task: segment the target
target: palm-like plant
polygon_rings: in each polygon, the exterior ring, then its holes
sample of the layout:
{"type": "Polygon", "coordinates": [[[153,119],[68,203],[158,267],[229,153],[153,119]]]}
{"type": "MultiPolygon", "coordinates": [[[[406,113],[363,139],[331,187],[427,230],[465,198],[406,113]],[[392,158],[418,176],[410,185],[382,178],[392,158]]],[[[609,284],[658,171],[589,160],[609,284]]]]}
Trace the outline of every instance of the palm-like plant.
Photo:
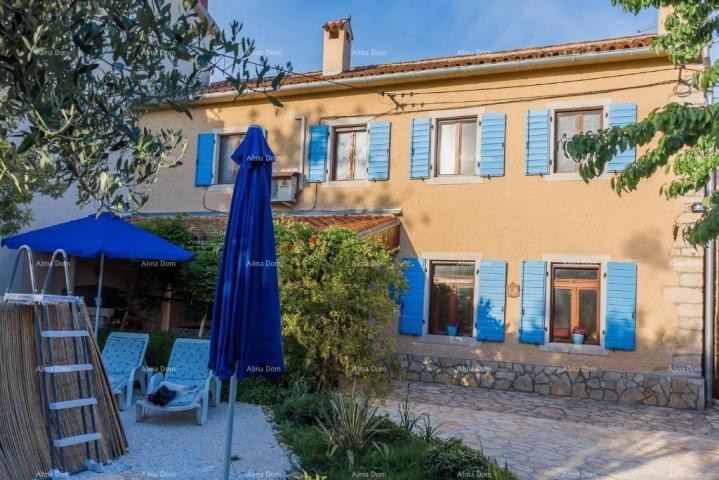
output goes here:
{"type": "Polygon", "coordinates": [[[355,394],[354,388],[351,395],[335,394],[329,403],[329,407],[318,420],[317,430],[323,435],[328,447],[327,454],[330,458],[338,452],[345,452],[347,457],[350,470],[354,467],[355,456],[371,444],[382,454],[384,444],[373,439],[386,431],[382,426],[382,417],[377,415],[377,407],[369,396],[362,394],[355,394]]]}

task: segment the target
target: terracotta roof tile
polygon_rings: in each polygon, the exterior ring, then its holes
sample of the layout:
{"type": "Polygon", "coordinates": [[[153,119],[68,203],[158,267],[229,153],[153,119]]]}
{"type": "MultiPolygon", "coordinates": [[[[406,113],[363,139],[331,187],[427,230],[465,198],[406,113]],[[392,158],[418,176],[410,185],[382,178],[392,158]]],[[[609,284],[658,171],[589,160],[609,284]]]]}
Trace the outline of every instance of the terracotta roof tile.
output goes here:
{"type": "MultiPolygon", "coordinates": [[[[583,55],[595,53],[648,47],[656,36],[652,34],[582,42],[578,42],[556,45],[477,54],[463,55],[413,61],[365,66],[352,68],[348,71],[333,75],[323,76],[321,72],[313,72],[291,75],[285,80],[284,85],[311,83],[316,81],[331,80],[338,80],[361,77],[369,77],[382,74],[432,70],[436,69],[477,65],[575,55],[583,55]]],[[[213,93],[231,91],[235,88],[227,82],[214,82],[204,89],[201,93],[213,93]]]]}
{"type": "MultiPolygon", "coordinates": [[[[294,220],[307,223],[312,229],[319,230],[331,227],[341,227],[348,228],[356,232],[361,233],[392,222],[397,218],[393,215],[298,215],[286,214],[294,220]]],[[[228,216],[220,215],[211,215],[204,216],[194,215],[180,217],[194,235],[199,239],[203,240],[217,233],[225,232],[228,216]]],[[[149,217],[137,216],[129,217],[130,222],[147,219],[149,217]]]]}
{"type": "Polygon", "coordinates": [[[294,220],[304,222],[314,229],[319,230],[331,227],[339,227],[348,228],[358,233],[360,233],[393,221],[397,218],[392,215],[339,215],[297,216],[287,215],[294,220]]]}

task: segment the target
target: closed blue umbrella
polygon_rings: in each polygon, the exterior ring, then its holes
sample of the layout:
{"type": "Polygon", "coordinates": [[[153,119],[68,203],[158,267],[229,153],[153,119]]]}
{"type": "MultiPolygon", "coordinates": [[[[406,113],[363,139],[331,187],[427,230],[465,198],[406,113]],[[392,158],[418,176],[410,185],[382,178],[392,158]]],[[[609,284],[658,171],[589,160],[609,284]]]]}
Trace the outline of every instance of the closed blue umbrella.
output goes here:
{"type": "Polygon", "coordinates": [[[224,478],[228,480],[237,379],[260,376],[267,377],[277,376],[284,368],[282,348],[278,281],[276,263],[276,250],[271,207],[271,187],[272,167],[275,157],[265,139],[262,129],[253,125],[231,158],[240,166],[234,188],[212,314],[210,359],[209,366],[222,379],[231,379],[230,388],[228,429],[226,442],[224,478]]]}
{"type": "Polygon", "coordinates": [[[93,258],[100,257],[100,267],[96,305],[95,334],[97,335],[105,257],[109,258],[147,260],[162,260],[184,262],[193,259],[192,253],[166,240],[128,222],[110,213],[104,212],[98,216],[93,214],[82,218],[16,235],[11,237],[4,238],[0,244],[12,248],[18,248],[23,245],[27,245],[34,251],[50,253],[62,248],[68,255],[85,258],[93,258]]]}

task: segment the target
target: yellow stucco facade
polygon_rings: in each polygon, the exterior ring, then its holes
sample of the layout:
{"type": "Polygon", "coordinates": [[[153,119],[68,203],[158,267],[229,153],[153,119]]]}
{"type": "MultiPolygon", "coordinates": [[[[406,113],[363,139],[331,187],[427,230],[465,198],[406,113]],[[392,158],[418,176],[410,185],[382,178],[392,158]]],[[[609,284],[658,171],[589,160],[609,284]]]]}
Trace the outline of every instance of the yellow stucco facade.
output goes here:
{"type": "Polygon", "coordinates": [[[192,109],[192,119],[166,108],[149,113],[142,123],[151,128],[170,127],[182,129],[189,143],[182,166],[160,172],[144,212],[197,212],[227,209],[231,186],[196,187],[194,182],[197,135],[203,132],[228,132],[257,123],[266,129],[270,145],[278,156],[274,170],[307,170],[306,147],[302,159],[302,116],[307,124],[362,124],[375,118],[391,122],[389,180],[379,181],[304,183],[293,208],[298,210],[399,209],[402,226],[399,256],[416,256],[429,259],[500,260],[508,262],[507,282],[521,285],[520,270],[522,260],[585,261],[606,265],[606,261],[633,261],[638,265],[636,349],[632,351],[597,349],[586,352],[519,343],[520,298],[506,298],[505,337],[502,343],[467,341],[460,342],[428,336],[398,336],[398,352],[443,358],[476,359],[543,365],[574,365],[606,371],[641,372],[693,371],[701,366],[701,251],[690,249],[671,237],[675,221],[690,221],[690,200],[669,201],[660,196],[659,189],[668,179],[661,173],[642,183],[637,191],[620,197],[610,189],[611,173],[586,184],[575,174],[525,175],[525,138],[527,110],[541,108],[556,110],[596,107],[606,110],[610,103],[635,102],[640,120],[656,108],[676,99],[673,89],[678,73],[666,58],[647,54],[586,62],[569,62],[526,68],[521,65],[481,72],[376,82],[353,88],[331,85],[315,90],[290,89],[278,95],[285,107],[277,109],[260,96],[240,99],[211,94],[192,109]],[[489,111],[506,113],[505,175],[497,178],[409,179],[410,127],[412,118],[478,115],[489,111]],[[393,91],[398,101],[413,104],[398,110],[388,97],[372,90],[393,91]]]}

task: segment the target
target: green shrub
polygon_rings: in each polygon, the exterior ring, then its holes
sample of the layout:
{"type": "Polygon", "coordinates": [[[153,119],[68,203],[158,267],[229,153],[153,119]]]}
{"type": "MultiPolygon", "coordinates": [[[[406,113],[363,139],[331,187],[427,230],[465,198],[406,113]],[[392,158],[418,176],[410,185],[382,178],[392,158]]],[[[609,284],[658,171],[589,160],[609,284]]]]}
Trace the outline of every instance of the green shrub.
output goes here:
{"type": "Polygon", "coordinates": [[[305,223],[282,220],[275,223],[284,341],[287,367],[291,371],[300,371],[314,379],[320,389],[332,388],[345,379],[355,378],[363,382],[386,381],[394,364],[395,341],[387,333],[391,320],[396,317],[398,306],[389,292],[399,292],[404,285],[401,272],[393,261],[391,253],[386,251],[379,242],[361,238],[351,230],[333,227],[315,233],[305,223]]]}
{"type": "Polygon", "coordinates": [[[146,354],[146,361],[148,366],[158,368],[167,366],[176,337],[168,332],[156,331],[158,332],[151,332],[146,354]]]}
{"type": "Polygon", "coordinates": [[[353,391],[351,395],[336,394],[329,400],[329,406],[318,420],[318,430],[322,435],[327,446],[327,456],[332,457],[338,452],[342,452],[346,455],[350,470],[352,470],[356,456],[371,444],[380,452],[384,451],[377,437],[382,433],[383,417],[377,415],[377,408],[371,398],[364,394],[357,394],[353,391]]]}
{"type": "Polygon", "coordinates": [[[378,436],[378,440],[387,443],[403,442],[412,438],[412,434],[390,419],[388,415],[381,416],[381,422],[380,426],[381,432],[378,436]]]}
{"type": "Polygon", "coordinates": [[[483,454],[465,445],[459,438],[454,437],[447,440],[437,440],[432,443],[427,450],[425,456],[425,466],[428,471],[442,478],[483,478],[489,474],[488,469],[487,461],[483,454]]]}
{"type": "MultiPolygon", "coordinates": [[[[273,405],[281,403],[289,394],[288,390],[279,379],[248,378],[238,382],[237,391],[237,400],[238,402],[262,405],[273,405]]],[[[230,381],[222,383],[229,385],[230,381]]]]}
{"type": "Polygon", "coordinates": [[[273,410],[276,420],[280,422],[287,421],[304,425],[313,425],[317,424],[317,420],[327,408],[327,404],[329,400],[327,396],[322,394],[309,394],[298,396],[292,395],[288,397],[281,403],[275,406],[273,410]]]}

